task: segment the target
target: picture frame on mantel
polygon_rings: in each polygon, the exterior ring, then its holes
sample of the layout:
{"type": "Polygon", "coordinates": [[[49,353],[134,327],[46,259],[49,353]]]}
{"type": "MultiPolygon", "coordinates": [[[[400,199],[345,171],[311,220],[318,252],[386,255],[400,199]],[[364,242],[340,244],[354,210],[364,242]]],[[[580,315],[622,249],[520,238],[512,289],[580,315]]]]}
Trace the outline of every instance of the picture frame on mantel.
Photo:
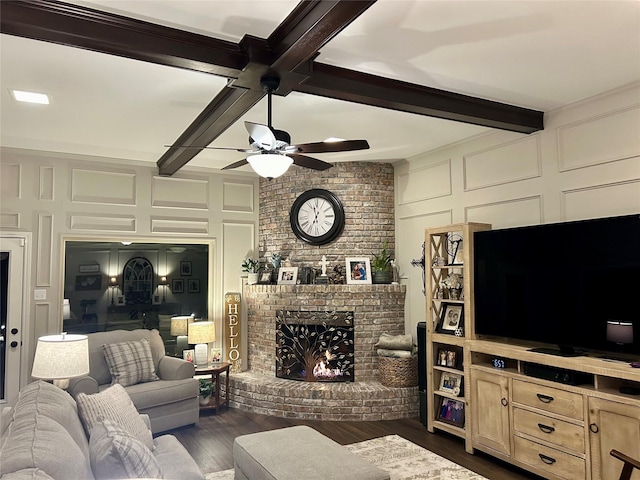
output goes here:
{"type": "Polygon", "coordinates": [[[371,275],[370,259],[367,257],[348,257],[345,259],[346,267],[346,276],[347,284],[372,284],[371,275]]]}
{"type": "Polygon", "coordinates": [[[297,281],[298,267],[280,267],[278,277],[278,285],[295,285],[297,281]]]}

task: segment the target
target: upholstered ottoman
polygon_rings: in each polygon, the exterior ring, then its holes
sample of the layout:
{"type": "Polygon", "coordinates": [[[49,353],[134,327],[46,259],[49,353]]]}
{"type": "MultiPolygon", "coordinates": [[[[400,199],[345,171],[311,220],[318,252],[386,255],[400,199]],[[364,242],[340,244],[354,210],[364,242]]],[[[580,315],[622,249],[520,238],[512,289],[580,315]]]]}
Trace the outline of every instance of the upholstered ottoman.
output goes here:
{"type": "Polygon", "coordinates": [[[390,480],[389,474],[354,454],[339,444],[307,426],[297,426],[240,436],[235,439],[233,449],[235,480],[320,480],[344,478],[351,480],[390,480]]]}

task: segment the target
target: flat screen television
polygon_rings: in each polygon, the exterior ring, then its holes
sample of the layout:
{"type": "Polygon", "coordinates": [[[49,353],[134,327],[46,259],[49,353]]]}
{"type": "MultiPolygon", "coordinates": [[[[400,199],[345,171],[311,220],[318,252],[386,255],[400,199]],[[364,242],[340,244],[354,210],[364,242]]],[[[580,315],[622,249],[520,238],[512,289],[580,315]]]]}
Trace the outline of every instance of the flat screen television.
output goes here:
{"type": "Polygon", "coordinates": [[[477,334],[546,344],[550,347],[541,351],[566,355],[603,354],[640,356],[640,214],[616,217],[477,232],[474,237],[474,268],[475,330],[477,334]],[[624,325],[627,332],[633,327],[633,340],[607,338],[607,321],[611,325],[624,325]]]}

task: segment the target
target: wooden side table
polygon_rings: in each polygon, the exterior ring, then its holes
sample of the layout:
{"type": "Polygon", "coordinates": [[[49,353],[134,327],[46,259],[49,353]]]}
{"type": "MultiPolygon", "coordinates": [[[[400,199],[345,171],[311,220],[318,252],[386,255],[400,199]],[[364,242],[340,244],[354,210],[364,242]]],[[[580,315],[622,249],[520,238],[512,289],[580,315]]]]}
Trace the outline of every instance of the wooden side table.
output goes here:
{"type": "Polygon", "coordinates": [[[223,362],[195,368],[195,376],[210,375],[213,382],[215,382],[215,393],[208,404],[199,406],[201,410],[216,410],[220,407],[229,405],[229,375],[230,363],[223,362]],[[220,374],[224,372],[226,374],[225,379],[225,394],[224,398],[220,398],[220,374]]]}

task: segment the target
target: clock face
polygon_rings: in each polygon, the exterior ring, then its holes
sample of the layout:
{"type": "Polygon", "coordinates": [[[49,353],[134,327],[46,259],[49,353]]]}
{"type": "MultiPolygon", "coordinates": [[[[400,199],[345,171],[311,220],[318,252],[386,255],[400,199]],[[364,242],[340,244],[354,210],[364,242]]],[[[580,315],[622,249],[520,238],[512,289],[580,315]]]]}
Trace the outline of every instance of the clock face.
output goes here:
{"type": "Polygon", "coordinates": [[[330,191],[319,189],[313,189],[305,192],[298,197],[291,208],[290,221],[293,232],[297,237],[306,242],[315,245],[321,245],[331,242],[341,233],[344,226],[344,210],[338,198],[330,191]]]}

